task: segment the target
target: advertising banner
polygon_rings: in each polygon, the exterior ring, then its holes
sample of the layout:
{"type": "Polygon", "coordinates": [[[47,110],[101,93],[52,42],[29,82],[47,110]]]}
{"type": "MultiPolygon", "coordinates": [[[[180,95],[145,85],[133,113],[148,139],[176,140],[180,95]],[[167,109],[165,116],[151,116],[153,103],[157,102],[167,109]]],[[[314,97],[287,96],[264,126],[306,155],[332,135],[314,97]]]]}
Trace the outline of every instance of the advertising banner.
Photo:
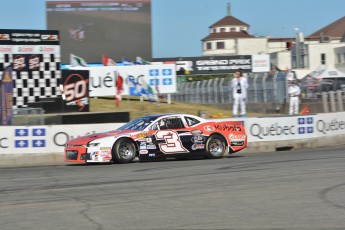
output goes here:
{"type": "Polygon", "coordinates": [[[88,112],[89,110],[89,71],[85,70],[62,70],[62,81],[63,91],[62,89],[64,99],[66,103],[66,106],[74,105],[78,105],[79,107],[79,112],[88,112]]]}
{"type": "Polygon", "coordinates": [[[74,125],[39,126],[14,126],[0,127],[0,154],[12,154],[35,153],[63,153],[65,144],[70,140],[77,137],[100,132],[104,132],[114,130],[124,124],[122,123],[111,124],[104,123],[100,124],[74,125]]]}
{"type": "Polygon", "coordinates": [[[270,56],[268,55],[252,55],[252,72],[269,72],[270,70],[270,56]]]}
{"type": "Polygon", "coordinates": [[[5,29],[1,29],[0,32],[0,44],[7,45],[59,45],[59,32],[56,30],[17,30],[5,29]]]}
{"type": "Polygon", "coordinates": [[[307,116],[278,117],[256,118],[249,118],[245,120],[246,133],[247,133],[249,142],[266,141],[290,140],[316,137],[315,128],[315,115],[309,115],[307,116]]]}
{"type": "Polygon", "coordinates": [[[175,65],[169,64],[163,65],[144,65],[122,66],[113,66],[91,67],[76,67],[72,69],[89,70],[90,80],[89,87],[90,93],[90,97],[109,96],[114,96],[118,94],[117,92],[120,91],[120,95],[144,96],[150,99],[159,93],[176,93],[176,78],[175,65]]]}
{"type": "Polygon", "coordinates": [[[4,70],[2,78],[0,80],[0,95],[1,113],[0,115],[1,125],[11,125],[12,114],[13,96],[13,85],[12,70],[13,70],[11,66],[7,66],[4,70]]]}
{"type": "Polygon", "coordinates": [[[270,60],[269,55],[235,55],[233,56],[212,56],[194,57],[172,58],[162,58],[154,59],[154,62],[151,62],[152,64],[156,63],[167,64],[175,64],[178,75],[182,75],[189,74],[193,75],[204,74],[215,74],[234,73],[239,70],[243,72],[269,72],[270,68],[270,60]]]}
{"type": "Polygon", "coordinates": [[[322,137],[326,136],[335,135],[345,134],[345,113],[328,113],[326,114],[318,114],[315,123],[315,128],[317,136],[318,137],[322,137]]]}

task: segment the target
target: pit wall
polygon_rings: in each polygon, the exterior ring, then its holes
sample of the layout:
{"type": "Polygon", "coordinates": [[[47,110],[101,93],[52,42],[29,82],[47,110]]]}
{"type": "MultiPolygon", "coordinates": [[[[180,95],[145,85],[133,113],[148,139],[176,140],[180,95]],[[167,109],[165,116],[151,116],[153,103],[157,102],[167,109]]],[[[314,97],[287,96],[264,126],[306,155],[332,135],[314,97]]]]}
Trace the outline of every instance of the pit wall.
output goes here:
{"type": "MultiPolygon", "coordinates": [[[[240,152],[251,154],[261,152],[267,152],[283,150],[309,148],[318,148],[345,144],[345,112],[336,112],[338,113],[315,114],[299,116],[279,117],[259,117],[237,118],[231,120],[239,120],[244,122],[248,139],[248,147],[240,152]]],[[[42,126],[0,126],[0,167],[51,165],[64,164],[63,159],[63,154],[64,146],[68,140],[84,135],[114,130],[124,124],[122,123],[106,123],[104,124],[66,125],[42,126]]],[[[229,120],[230,118],[225,119],[212,119],[216,121],[229,120]]]]}

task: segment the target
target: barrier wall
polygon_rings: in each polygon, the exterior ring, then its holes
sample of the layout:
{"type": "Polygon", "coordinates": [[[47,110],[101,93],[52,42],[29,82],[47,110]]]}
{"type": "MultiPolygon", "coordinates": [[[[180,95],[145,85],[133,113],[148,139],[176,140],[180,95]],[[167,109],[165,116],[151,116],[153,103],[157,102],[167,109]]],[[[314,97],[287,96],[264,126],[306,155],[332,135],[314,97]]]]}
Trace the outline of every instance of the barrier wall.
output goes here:
{"type": "MultiPolygon", "coordinates": [[[[332,146],[338,144],[344,144],[345,126],[345,112],[340,112],[336,113],[320,114],[301,116],[279,117],[264,117],[246,118],[242,119],[238,118],[235,120],[243,120],[245,124],[248,137],[248,148],[242,151],[252,153],[270,151],[274,151],[280,148],[288,147],[295,148],[308,148],[332,146]]],[[[4,126],[0,127],[0,166],[6,165],[6,159],[10,159],[9,164],[13,163],[18,157],[23,158],[23,157],[44,159],[49,155],[53,155],[49,161],[62,163],[64,146],[67,141],[76,137],[99,132],[103,132],[113,130],[121,126],[124,123],[108,124],[68,125],[44,126],[4,126]]],[[[213,119],[216,120],[229,120],[227,119],[213,119]]]]}

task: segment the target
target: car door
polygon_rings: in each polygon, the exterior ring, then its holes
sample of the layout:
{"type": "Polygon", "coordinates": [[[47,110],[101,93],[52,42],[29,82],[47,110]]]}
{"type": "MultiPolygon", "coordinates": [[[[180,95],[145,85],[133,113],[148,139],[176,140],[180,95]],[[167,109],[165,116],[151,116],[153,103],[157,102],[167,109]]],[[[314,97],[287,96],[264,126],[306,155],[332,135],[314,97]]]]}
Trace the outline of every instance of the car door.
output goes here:
{"type": "Polygon", "coordinates": [[[154,136],[155,136],[154,140],[157,147],[157,151],[167,156],[171,155],[188,154],[191,152],[186,144],[190,139],[190,135],[188,136],[183,134],[190,132],[186,128],[181,116],[177,115],[173,115],[171,116],[167,116],[160,119],[152,126],[157,129],[154,136]]]}

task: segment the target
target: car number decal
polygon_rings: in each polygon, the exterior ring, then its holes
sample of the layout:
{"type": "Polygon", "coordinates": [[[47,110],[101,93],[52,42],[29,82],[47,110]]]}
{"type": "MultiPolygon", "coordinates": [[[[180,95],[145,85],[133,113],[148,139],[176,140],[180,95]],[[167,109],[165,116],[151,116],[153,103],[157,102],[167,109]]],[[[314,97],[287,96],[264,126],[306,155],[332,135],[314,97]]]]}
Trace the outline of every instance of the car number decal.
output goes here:
{"type": "Polygon", "coordinates": [[[162,130],[158,131],[157,131],[155,135],[157,140],[163,140],[166,142],[164,143],[159,143],[159,147],[162,152],[165,153],[185,153],[190,152],[185,148],[184,148],[181,141],[179,136],[178,136],[177,132],[173,131],[162,130]]]}

